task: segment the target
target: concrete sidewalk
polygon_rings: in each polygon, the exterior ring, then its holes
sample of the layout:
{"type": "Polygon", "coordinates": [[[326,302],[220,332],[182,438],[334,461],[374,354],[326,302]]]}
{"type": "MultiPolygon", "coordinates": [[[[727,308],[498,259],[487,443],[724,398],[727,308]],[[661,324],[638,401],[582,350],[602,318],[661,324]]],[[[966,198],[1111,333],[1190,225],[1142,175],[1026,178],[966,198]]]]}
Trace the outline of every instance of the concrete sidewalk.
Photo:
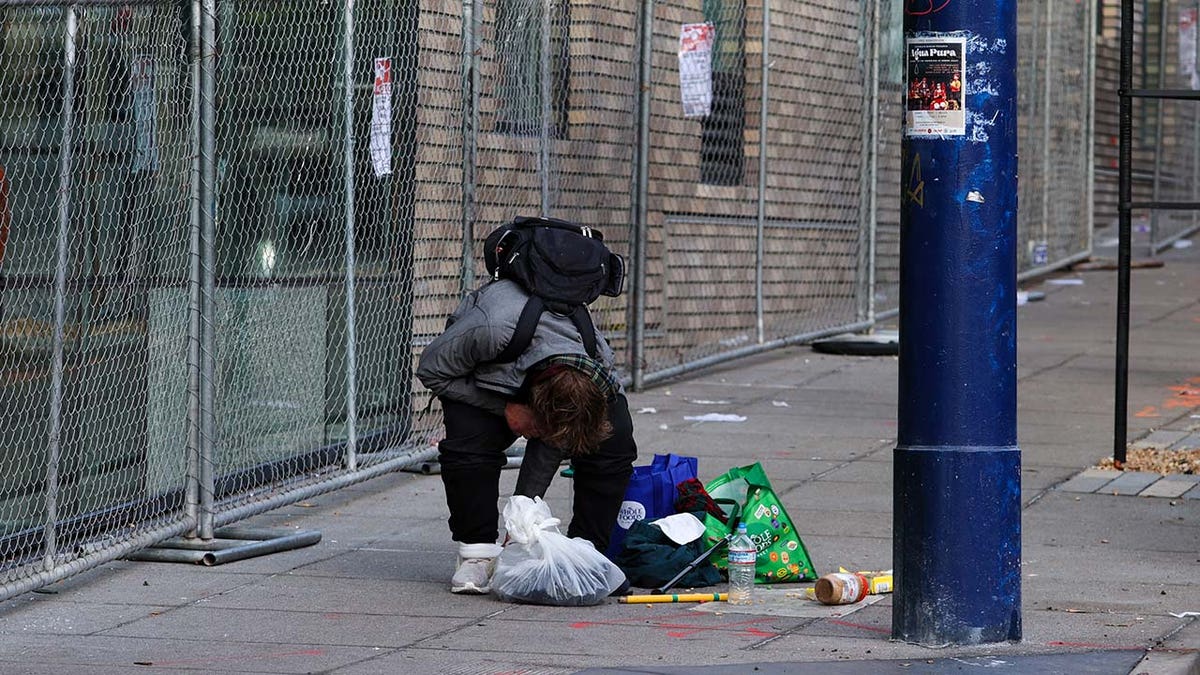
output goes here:
{"type": "MultiPolygon", "coordinates": [[[[987,667],[1017,672],[1195,673],[1200,621],[1181,614],[1200,610],[1200,491],[1186,490],[1157,498],[1140,489],[1082,489],[1083,478],[1062,486],[1111,452],[1111,400],[1116,272],[1057,275],[1082,281],[1080,285],[1034,284],[1047,298],[1020,308],[1019,426],[1023,460],[1023,642],[971,648],[928,649],[889,641],[891,600],[815,614],[804,599],[781,600],[748,614],[719,606],[605,604],[587,609],[507,605],[488,597],[459,597],[446,592],[454,560],[439,478],[401,472],[251,519],[247,525],[319,529],[325,538],[314,547],[211,568],[121,561],[6,603],[0,610],[0,673],[163,673],[180,671],[270,673],[568,673],[590,668],[600,672],[748,672],[805,673],[945,673],[987,667]]],[[[762,461],[822,573],[838,567],[882,569],[892,564],[891,455],[895,440],[897,362],[892,357],[838,357],[796,347],[739,362],[631,396],[635,423],[644,463],[657,451],[698,455],[702,480],[752,461],[762,461]],[[696,423],[683,418],[710,412],[738,413],[743,423],[696,423]]],[[[1200,430],[1200,409],[1190,392],[1200,387],[1200,246],[1164,253],[1165,268],[1135,270],[1130,402],[1131,442],[1157,434],[1175,444],[1200,430]]],[[[568,481],[558,479],[548,500],[557,514],[568,514],[568,481]]],[[[504,474],[510,491],[516,472],[504,474]]]]}

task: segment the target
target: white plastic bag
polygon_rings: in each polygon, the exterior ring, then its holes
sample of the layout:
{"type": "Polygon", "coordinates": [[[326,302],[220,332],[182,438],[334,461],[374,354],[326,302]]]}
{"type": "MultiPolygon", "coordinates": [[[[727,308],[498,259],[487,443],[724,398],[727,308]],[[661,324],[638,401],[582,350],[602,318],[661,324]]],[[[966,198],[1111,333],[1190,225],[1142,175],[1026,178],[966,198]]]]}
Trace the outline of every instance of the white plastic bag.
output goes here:
{"type": "Polygon", "coordinates": [[[625,575],[618,567],[595,549],[591,542],[580,538],[569,538],[558,531],[559,519],[552,517],[549,507],[540,499],[517,495],[510,498],[503,511],[509,542],[499,556],[491,582],[492,593],[500,600],[535,604],[566,606],[581,606],[599,604],[625,582],[625,575]]]}

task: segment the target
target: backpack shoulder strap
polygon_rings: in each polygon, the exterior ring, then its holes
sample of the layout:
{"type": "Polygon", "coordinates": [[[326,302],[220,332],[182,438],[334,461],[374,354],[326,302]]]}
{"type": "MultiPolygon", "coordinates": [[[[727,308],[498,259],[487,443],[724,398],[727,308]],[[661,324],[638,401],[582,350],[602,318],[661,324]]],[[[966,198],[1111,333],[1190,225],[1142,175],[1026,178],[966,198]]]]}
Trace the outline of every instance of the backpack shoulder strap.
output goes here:
{"type": "Polygon", "coordinates": [[[545,310],[544,302],[537,295],[531,295],[525,303],[512,336],[502,351],[488,363],[510,363],[516,361],[529,346],[535,333],[542,314],[545,310]]]}
{"type": "Polygon", "coordinates": [[[580,334],[584,344],[588,356],[594,359],[598,359],[598,349],[595,328],[586,306],[580,305],[571,313],[570,318],[572,322],[576,327],[580,334]]]}
{"type": "MultiPolygon", "coordinates": [[[[542,314],[547,308],[541,298],[532,294],[523,307],[512,336],[502,351],[487,363],[510,363],[516,361],[531,343],[542,314]]],[[[586,351],[589,357],[595,359],[599,358],[595,327],[586,306],[580,305],[568,316],[580,334],[586,351]]]]}

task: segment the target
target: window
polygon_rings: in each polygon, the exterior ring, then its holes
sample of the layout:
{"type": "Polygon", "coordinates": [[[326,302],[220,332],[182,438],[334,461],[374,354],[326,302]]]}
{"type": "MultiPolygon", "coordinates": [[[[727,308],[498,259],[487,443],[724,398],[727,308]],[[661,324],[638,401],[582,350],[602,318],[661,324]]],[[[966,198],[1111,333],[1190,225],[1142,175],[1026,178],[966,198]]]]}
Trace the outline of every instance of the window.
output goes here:
{"type": "Polygon", "coordinates": [[[744,167],[745,93],[745,0],[704,0],[704,19],[714,24],[715,32],[712,59],[712,75],[713,95],[711,112],[702,122],[700,161],[700,179],[702,183],[716,185],[740,185],[743,179],[744,167]]]}
{"type": "Polygon", "coordinates": [[[901,13],[902,7],[900,3],[889,2],[880,4],[880,39],[878,60],[880,64],[880,76],[884,84],[902,85],[904,80],[905,50],[904,21],[901,13]]]}
{"type": "Polygon", "coordinates": [[[569,55],[570,0],[499,0],[496,12],[496,39],[499,80],[495,94],[499,101],[496,130],[505,133],[520,135],[539,135],[542,131],[543,104],[547,108],[550,137],[566,138],[569,104],[570,63],[569,55]],[[543,102],[543,77],[548,78],[548,101],[543,102]]]}

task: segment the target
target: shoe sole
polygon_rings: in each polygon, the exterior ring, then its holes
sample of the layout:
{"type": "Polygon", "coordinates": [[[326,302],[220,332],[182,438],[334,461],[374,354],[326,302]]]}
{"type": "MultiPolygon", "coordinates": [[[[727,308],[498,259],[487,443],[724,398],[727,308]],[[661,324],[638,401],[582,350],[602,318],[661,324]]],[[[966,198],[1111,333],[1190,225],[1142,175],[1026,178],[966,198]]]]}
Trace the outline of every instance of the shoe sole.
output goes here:
{"type": "Polygon", "coordinates": [[[490,587],[485,587],[481,588],[473,584],[468,584],[460,587],[451,587],[450,592],[456,594],[463,594],[484,595],[490,593],[490,587]]]}

